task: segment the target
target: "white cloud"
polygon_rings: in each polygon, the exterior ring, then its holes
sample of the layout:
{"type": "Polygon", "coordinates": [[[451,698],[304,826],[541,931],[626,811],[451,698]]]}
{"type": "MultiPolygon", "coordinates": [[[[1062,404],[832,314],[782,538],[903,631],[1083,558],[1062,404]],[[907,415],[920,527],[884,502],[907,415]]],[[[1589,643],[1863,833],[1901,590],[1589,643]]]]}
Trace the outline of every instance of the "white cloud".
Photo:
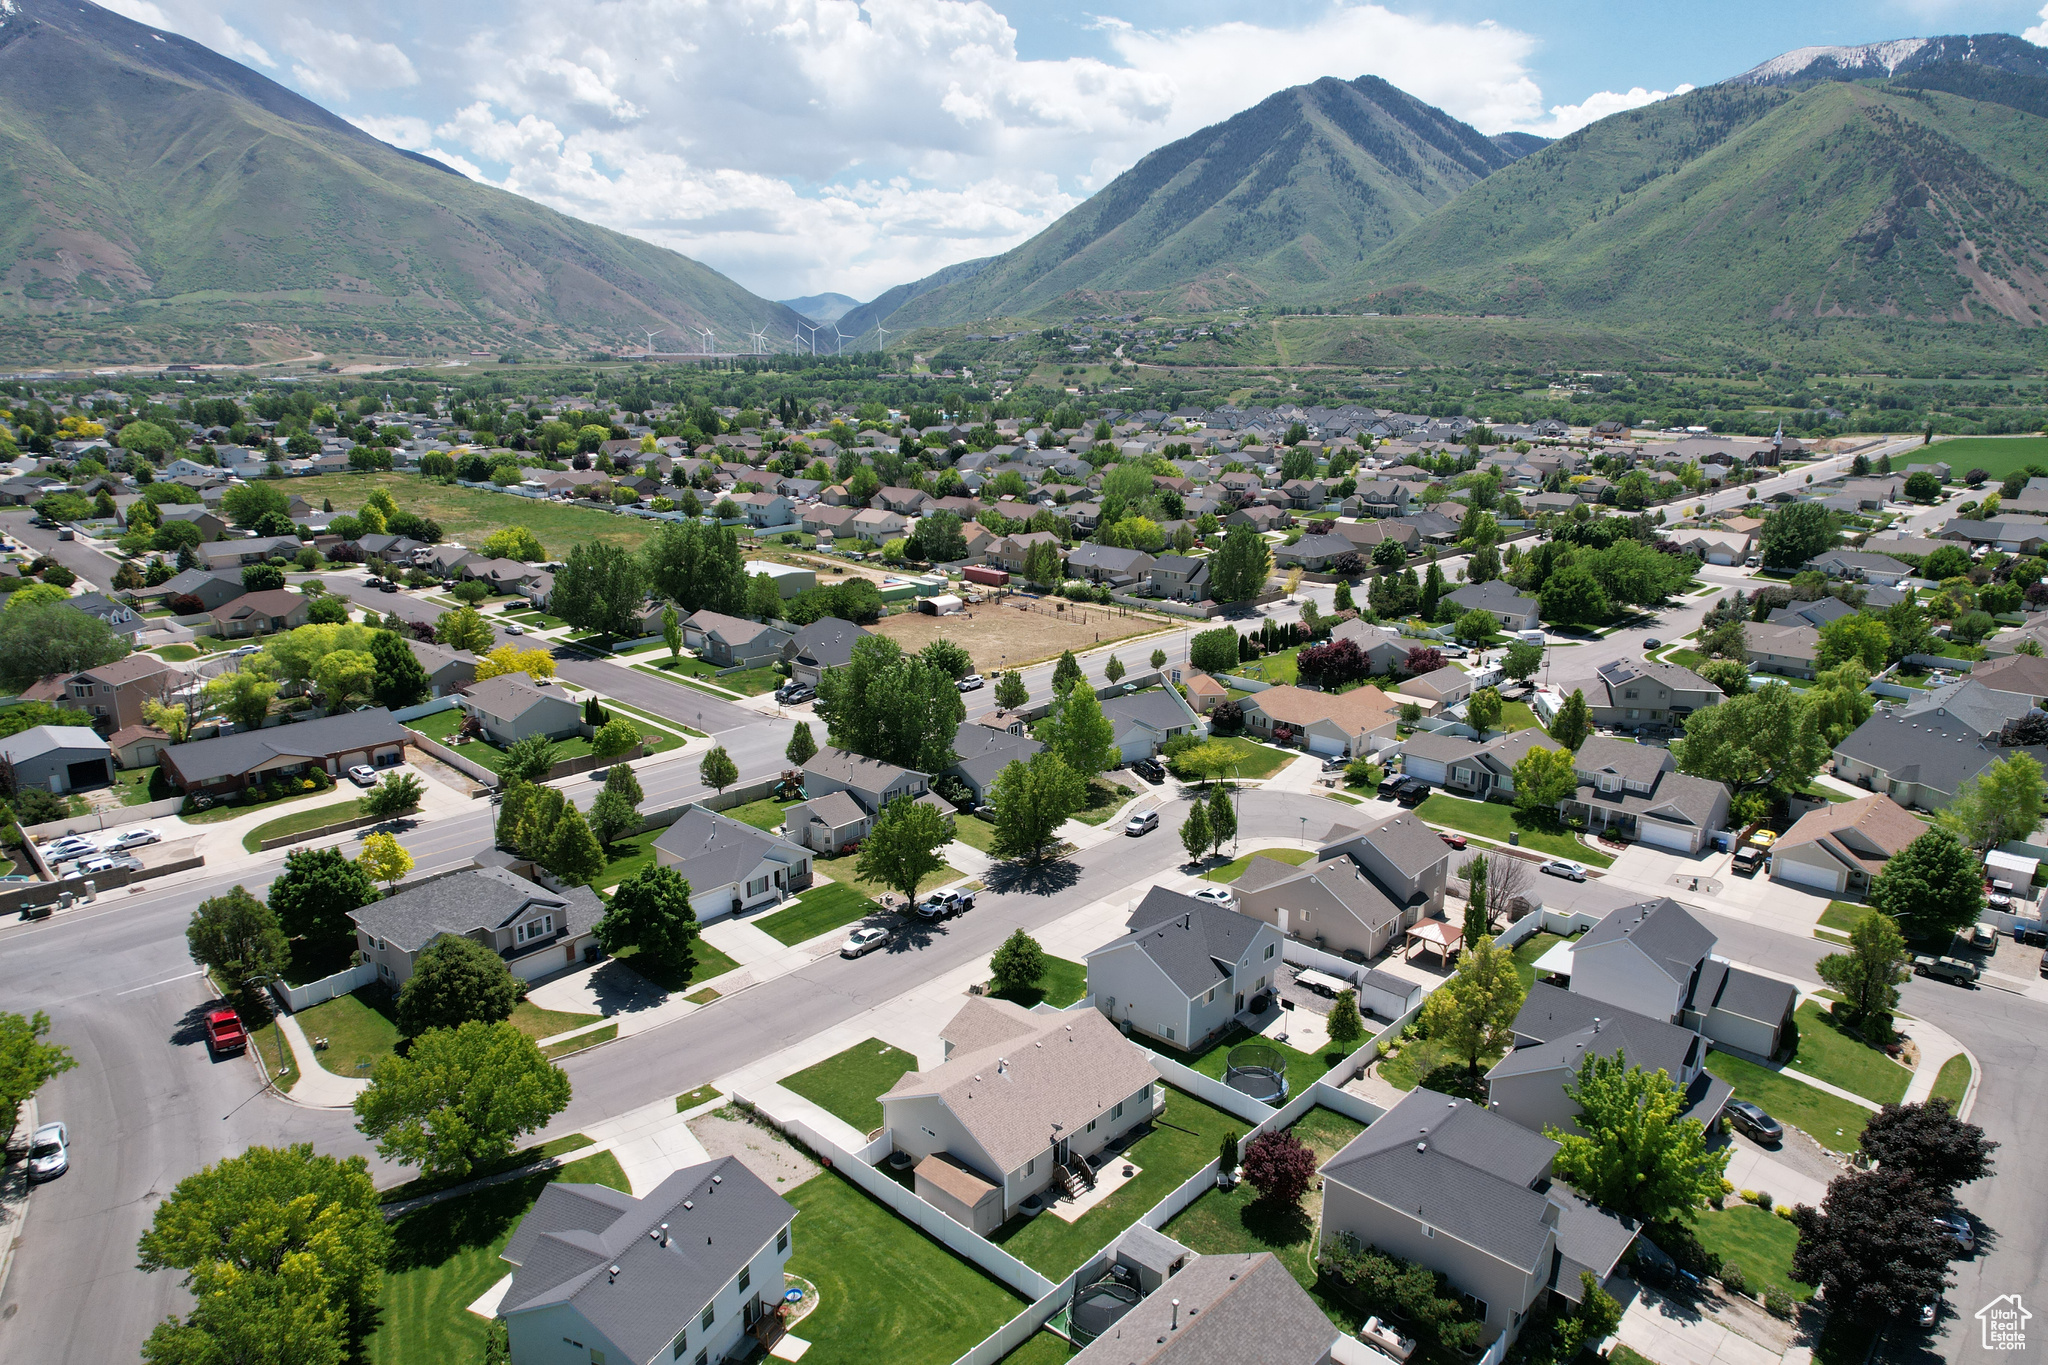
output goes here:
{"type": "Polygon", "coordinates": [[[1517,121],[1513,130],[1533,133],[1550,138],[1561,137],[1610,115],[1687,93],[1696,88],[1689,84],[1682,84],[1670,91],[1650,91],[1638,86],[1626,92],[1603,91],[1590,96],[1579,104],[1553,106],[1541,119],[1517,121]]]}
{"type": "Polygon", "coordinates": [[[249,38],[216,14],[203,12],[175,21],[150,0],[104,0],[105,7],[132,20],[150,27],[191,37],[228,57],[272,68],[276,66],[275,60],[260,44],[249,38]]]}
{"type": "Polygon", "coordinates": [[[2040,23],[2023,31],[2021,35],[2028,42],[2048,47],[2048,4],[2044,4],[2039,14],[2040,23]]]}
{"type": "Polygon", "coordinates": [[[292,19],[286,24],[283,47],[294,60],[292,75],[304,91],[345,102],[354,90],[383,90],[417,85],[420,78],[408,55],[394,43],[360,38],[354,34],[321,28],[303,19],[292,19]]]}

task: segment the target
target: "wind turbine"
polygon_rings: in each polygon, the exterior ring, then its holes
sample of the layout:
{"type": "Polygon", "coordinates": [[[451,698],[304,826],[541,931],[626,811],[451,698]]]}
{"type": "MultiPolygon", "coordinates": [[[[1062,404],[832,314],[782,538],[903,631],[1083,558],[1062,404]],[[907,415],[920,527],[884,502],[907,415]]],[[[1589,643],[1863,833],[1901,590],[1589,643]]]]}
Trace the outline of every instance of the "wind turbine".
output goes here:
{"type": "Polygon", "coordinates": [[[653,355],[652,343],[655,338],[666,333],[664,328],[649,332],[646,332],[646,350],[649,355],[653,355]]]}
{"type": "Polygon", "coordinates": [[[833,327],[836,340],[835,351],[835,355],[843,353],[843,343],[846,338],[840,331],[834,322],[833,327]]]}
{"type": "Polygon", "coordinates": [[[714,334],[709,328],[696,328],[704,337],[704,354],[707,356],[711,355],[714,342],[714,334]]]}
{"type": "Polygon", "coordinates": [[[799,326],[810,332],[811,353],[816,356],[816,334],[821,329],[818,325],[814,325],[806,323],[800,323],[799,326]]]}
{"type": "Polygon", "coordinates": [[[753,340],[755,344],[754,354],[758,355],[763,353],[766,343],[766,336],[764,331],[757,331],[748,334],[753,340]]]}

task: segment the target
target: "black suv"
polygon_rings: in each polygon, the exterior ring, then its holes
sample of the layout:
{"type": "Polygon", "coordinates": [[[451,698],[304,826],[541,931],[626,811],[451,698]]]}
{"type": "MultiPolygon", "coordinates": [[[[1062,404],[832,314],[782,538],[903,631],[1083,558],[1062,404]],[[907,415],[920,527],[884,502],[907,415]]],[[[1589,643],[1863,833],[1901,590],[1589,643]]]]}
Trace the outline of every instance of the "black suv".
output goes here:
{"type": "Polygon", "coordinates": [[[1166,777],[1165,768],[1154,759],[1147,758],[1136,760],[1130,765],[1131,770],[1146,780],[1156,785],[1164,782],[1166,777]]]}

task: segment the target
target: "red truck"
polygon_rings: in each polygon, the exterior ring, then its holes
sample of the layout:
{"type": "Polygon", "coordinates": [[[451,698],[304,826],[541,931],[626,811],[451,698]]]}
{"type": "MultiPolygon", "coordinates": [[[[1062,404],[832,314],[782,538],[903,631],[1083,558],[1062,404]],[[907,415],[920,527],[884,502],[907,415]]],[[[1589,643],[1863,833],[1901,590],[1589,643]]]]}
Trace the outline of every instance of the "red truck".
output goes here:
{"type": "Polygon", "coordinates": [[[223,1008],[212,1011],[207,1017],[206,1025],[209,1044],[216,1057],[245,1049],[247,1042],[246,1032],[238,1017],[232,1009],[223,1008]]]}

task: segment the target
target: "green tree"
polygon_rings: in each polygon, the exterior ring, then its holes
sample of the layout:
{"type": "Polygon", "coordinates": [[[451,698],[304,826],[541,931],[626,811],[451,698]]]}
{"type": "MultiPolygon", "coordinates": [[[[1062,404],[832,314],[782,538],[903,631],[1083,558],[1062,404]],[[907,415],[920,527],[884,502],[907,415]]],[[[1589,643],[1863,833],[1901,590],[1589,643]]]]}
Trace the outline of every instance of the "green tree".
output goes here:
{"type": "Polygon", "coordinates": [[[21,1106],[48,1081],[76,1066],[76,1061],[62,1045],[45,1041],[52,1027],[47,1014],[39,1010],[30,1016],[0,1011],[0,1150],[11,1143],[21,1106]]]}
{"type": "Polygon", "coordinates": [[[1065,557],[1056,541],[1042,541],[1030,544],[1020,564],[1020,575],[1028,582],[1042,587],[1054,585],[1065,576],[1065,557]]]}
{"type": "Polygon", "coordinates": [[[1251,600],[1263,591],[1271,570],[1271,553],[1264,537],[1254,526],[1243,524],[1230,528],[1220,545],[1211,557],[1211,592],[1214,599],[1225,604],[1251,600]]]}
{"type": "Polygon", "coordinates": [[[634,803],[621,792],[608,789],[601,790],[592,803],[588,823],[594,834],[604,848],[609,849],[619,839],[637,831],[642,821],[634,803]]]}
{"type": "Polygon", "coordinates": [[[1911,955],[1896,922],[1882,912],[1872,911],[1864,915],[1851,931],[1849,951],[1826,956],[1815,965],[1819,977],[1843,996],[1850,1022],[1881,1039],[1889,1037],[1891,1020],[1899,1000],[1898,987],[1911,977],[1911,955]]]}
{"type": "Polygon", "coordinates": [[[827,671],[820,680],[816,712],[826,721],[831,744],[870,758],[929,773],[943,772],[952,762],[952,743],[966,708],[952,677],[916,656],[908,656],[888,637],[872,635],[857,640],[847,665],[827,671]]]}
{"type": "Polygon", "coordinates": [[[376,1142],[379,1154],[432,1176],[463,1177],[477,1167],[510,1155],[520,1135],[538,1130],[568,1105],[570,1079],[543,1056],[535,1043],[510,1024],[473,1021],[420,1034],[406,1055],[380,1058],[368,1087],[353,1102],[359,1130],[376,1142]]]}
{"type": "Polygon", "coordinates": [[[1083,671],[1071,649],[1062,652],[1056,663],[1052,683],[1052,689],[1056,699],[1063,694],[1074,684],[1083,680],[1083,671]]]}
{"type": "Polygon", "coordinates": [[[222,497],[221,506],[232,524],[245,529],[254,529],[266,514],[289,515],[289,498],[274,482],[256,481],[231,486],[222,497]]]}
{"type": "Polygon", "coordinates": [[[1366,1031],[1356,1003],[1356,990],[1345,989],[1338,992],[1325,1023],[1330,1041],[1337,1050],[1349,1054],[1363,1041],[1366,1031]]]}
{"type": "Polygon", "coordinates": [[[285,856],[285,869],[270,885],[270,910],[287,936],[328,945],[353,944],[357,925],[347,916],[377,898],[377,884],[339,849],[294,849],[285,856]]]}
{"type": "Polygon", "coordinates": [[[1938,476],[1926,469],[1909,474],[1903,489],[1907,497],[1919,502],[1932,502],[1938,500],[1942,494],[1941,482],[1938,476]]]}
{"type": "Polygon", "coordinates": [[[1869,718],[1874,708],[1874,699],[1867,691],[1870,675],[1857,660],[1847,660],[1834,668],[1820,673],[1814,686],[1807,690],[1806,697],[1824,741],[1832,748],[1869,718]]]}
{"type": "Polygon", "coordinates": [[[1489,859],[1482,853],[1470,859],[1459,869],[1467,885],[1467,907],[1463,922],[1463,942],[1475,943],[1491,931],[1488,896],[1489,859]]]}
{"type": "Polygon", "coordinates": [[[2015,752],[1987,767],[1981,774],[1960,784],[1952,801],[1936,815],[1939,823],[1976,851],[1992,850],[2011,840],[2026,840],[2042,821],[2044,799],[2048,797],[2041,764],[2029,753],[2015,752]]]}
{"type": "Polygon", "coordinates": [[[1488,732],[1498,726],[1503,713],[1504,704],[1499,692],[1491,687],[1481,687],[1467,699],[1467,718],[1483,740],[1488,732]]]}
{"type": "Polygon", "coordinates": [[[615,956],[633,947],[647,963],[655,964],[675,979],[687,979],[694,967],[694,949],[701,929],[692,905],[690,883],[673,867],[649,866],[618,884],[606,912],[595,927],[595,937],[606,952],[615,956]]]}
{"type": "Polygon", "coordinates": [[[1465,1062],[1471,1075],[1478,1075],[1481,1058],[1504,1051],[1512,1040],[1512,1024],[1526,994],[1511,954],[1497,947],[1492,937],[1483,937],[1462,952],[1457,971],[1427,998],[1420,1019],[1425,1036],[1465,1062]]]}
{"type": "Polygon", "coordinates": [[[112,663],[128,654],[131,646],[105,621],[66,602],[37,602],[0,612],[0,685],[15,693],[52,674],[70,674],[112,663]]]}
{"type": "Polygon", "coordinates": [[[500,759],[499,774],[508,782],[519,781],[538,782],[543,780],[556,762],[557,746],[546,735],[537,733],[516,741],[505,749],[500,759]]]}
{"type": "Polygon", "coordinates": [[[1115,727],[1102,711],[1100,702],[1091,687],[1079,686],[1056,692],[1051,712],[1036,726],[1036,737],[1059,755],[1070,770],[1089,778],[1115,765],[1121,759],[1115,743],[1115,727]]]}
{"type": "Polygon", "coordinates": [[[1502,661],[1502,669],[1505,676],[1511,680],[1522,682],[1532,677],[1541,665],[1543,656],[1543,647],[1526,642],[1516,642],[1509,647],[1502,661]]]}
{"type": "Polygon", "coordinates": [[[1000,945],[991,958],[991,993],[998,996],[1012,996],[1034,989],[1045,972],[1046,959],[1040,944],[1019,927],[1000,945]]]}
{"type": "Polygon", "coordinates": [[[244,590],[251,593],[281,590],[285,587],[286,579],[282,568],[268,563],[246,565],[240,573],[244,590]]]}
{"type": "Polygon", "coordinates": [[[312,681],[331,709],[340,709],[356,699],[369,697],[376,685],[378,675],[375,656],[367,650],[335,649],[320,656],[314,663],[312,681]]]}
{"type": "Polygon", "coordinates": [[[1573,560],[1554,570],[1545,582],[1539,594],[1541,619],[1561,625],[1589,625],[1606,621],[1614,612],[1607,592],[1587,565],[1573,560]]]}
{"type": "Polygon", "coordinates": [[[1883,670],[1888,660],[1891,643],[1890,633],[1881,619],[1874,615],[1854,613],[1827,623],[1819,628],[1816,667],[1825,670],[1849,660],[1859,661],[1868,672],[1873,674],[1883,670]]]}
{"type": "Polygon", "coordinates": [[[1684,744],[1677,746],[1680,771],[1726,783],[1738,795],[1749,790],[1794,791],[1803,789],[1825,764],[1830,750],[1810,703],[1795,690],[1780,682],[1770,682],[1757,690],[1696,711],[1687,718],[1684,744]]]}
{"type": "MultiPolygon", "coordinates": [[[[1458,616],[1453,626],[1453,633],[1458,640],[1475,644],[1487,640],[1498,628],[1498,619],[1490,612],[1478,607],[1458,616]]],[[[1537,657],[1540,664],[1541,651],[1537,650],[1537,657]]]]}
{"type": "Polygon", "coordinates": [[[253,996],[253,987],[267,982],[282,971],[290,956],[288,941],[271,909],[238,884],[229,891],[201,902],[188,924],[186,935],[191,957],[213,972],[222,989],[253,996]]]}
{"type": "Polygon", "coordinates": [[[784,610],[780,590],[775,581],[770,575],[762,573],[751,576],[748,582],[746,615],[765,622],[781,618],[784,610]]]}
{"type": "Polygon", "coordinates": [[[1951,830],[1938,826],[1921,835],[1889,861],[1870,886],[1869,903],[1921,938],[1944,937],[1974,923],[1982,914],[1984,903],[1981,869],[1976,859],[1951,830]]]}
{"type": "Polygon", "coordinates": [[[202,689],[207,704],[217,709],[231,722],[245,729],[252,729],[261,725],[278,690],[278,684],[267,676],[258,660],[247,660],[242,668],[208,680],[202,689]]]}
{"type": "Polygon", "coordinates": [[[365,873],[375,880],[394,886],[415,865],[411,856],[392,834],[379,831],[366,836],[355,860],[365,873]]]}
{"type": "Polygon", "coordinates": [[[1835,513],[1817,503],[1791,503],[1767,515],[1759,535],[1759,551],[1765,568],[1777,570],[1796,569],[1838,544],[1840,524],[1835,513]]]}
{"type": "Polygon", "coordinates": [[[358,805],[363,814],[384,818],[401,815],[419,808],[422,804],[425,791],[423,780],[415,774],[407,772],[389,772],[382,781],[365,792],[358,805]]]}
{"type": "Polygon", "coordinates": [[[442,613],[435,622],[435,641],[447,649],[465,651],[480,655],[488,653],[494,644],[495,638],[493,628],[474,607],[464,606],[442,613]]]}
{"type": "Polygon", "coordinates": [[[1575,689],[1553,718],[1549,728],[1550,738],[1574,754],[1592,733],[1592,724],[1588,705],[1581,689],[1575,689]]]}
{"type": "Polygon", "coordinates": [[[1706,1132],[1696,1119],[1680,1119],[1688,1097],[1663,1069],[1629,1066],[1625,1052],[1618,1050],[1607,1057],[1588,1052],[1566,1092],[1579,1107],[1578,1132],[1550,1129],[1545,1134],[1561,1146],[1553,1165],[1553,1173],[1598,1205],[1654,1224],[1686,1218],[1720,1194],[1730,1149],[1709,1150],[1706,1132]]]}
{"type": "Polygon", "coordinates": [[[1231,801],[1231,792],[1220,784],[1210,788],[1207,800],[1208,818],[1213,849],[1219,852],[1224,844],[1236,838],[1238,827],[1237,812],[1231,801]]]}
{"type": "Polygon", "coordinates": [[[1192,803],[1178,834],[1191,862],[1199,865],[1209,854],[1213,841],[1207,815],[1206,803],[1198,800],[1192,803]]]}
{"type": "Polygon", "coordinates": [[[371,694],[377,705],[393,710],[414,705],[426,699],[431,690],[430,679],[409,645],[392,631],[378,631],[371,639],[369,652],[375,666],[371,694]]]}
{"type": "Polygon", "coordinates": [[[543,863],[556,878],[573,885],[585,885],[597,878],[607,866],[603,850],[581,811],[572,804],[566,804],[549,835],[547,853],[543,863]]]}
{"type": "Polygon", "coordinates": [[[612,637],[634,635],[647,593],[648,575],[644,562],[622,546],[605,540],[573,546],[556,579],[549,601],[555,613],[572,627],[612,637]]]}
{"type": "Polygon", "coordinates": [[[738,782],[739,775],[736,765],[724,747],[720,745],[707,752],[701,762],[699,772],[700,781],[715,788],[721,795],[724,789],[738,782]]]}
{"type": "Polygon", "coordinates": [[[1014,761],[1003,769],[989,789],[989,798],[996,811],[991,851],[996,857],[1040,859],[1065,820],[1084,807],[1087,799],[1087,780],[1067,767],[1057,754],[1048,749],[1035,754],[1029,761],[1014,761]]]}
{"type": "Polygon", "coordinates": [[[1712,684],[1726,696],[1742,695],[1750,689],[1750,673],[1744,663],[1728,658],[1715,658],[1700,664],[1695,671],[1704,679],[1712,684]]]}
{"type": "Polygon", "coordinates": [[[507,1019],[517,1004],[518,986],[502,956],[476,940],[444,932],[419,953],[413,972],[398,994],[395,1019],[403,1035],[414,1039],[430,1030],[452,1028],[469,1021],[495,1022],[507,1019]]]}
{"type": "Polygon", "coordinates": [[[794,727],[784,754],[786,761],[794,767],[800,768],[811,760],[817,752],[818,748],[808,722],[798,721],[794,727]]]}
{"type": "Polygon", "coordinates": [[[1234,626],[1224,625],[1196,634],[1190,641],[1189,666],[1200,671],[1219,675],[1234,673],[1239,663],[1240,635],[1234,626]]]}
{"type": "Polygon", "coordinates": [[[480,551],[485,558],[514,560],[525,564],[547,560],[547,553],[536,535],[524,526],[512,525],[497,530],[484,537],[480,551]]]}
{"type": "Polygon", "coordinates": [[[999,708],[1005,711],[1013,711],[1026,705],[1029,700],[1028,688],[1018,671],[1011,670],[1001,674],[995,690],[995,699],[999,708]]]}
{"type": "Polygon", "coordinates": [[[1105,664],[1105,678],[1112,683],[1119,682],[1125,676],[1127,671],[1120,659],[1113,653],[1105,664]]]}
{"type": "Polygon", "coordinates": [[[673,604],[665,604],[663,608],[662,621],[662,635],[671,657],[672,662],[678,661],[682,645],[681,619],[673,604]]]}
{"type": "Polygon", "coordinates": [[[1149,659],[1150,667],[1156,671],[1163,670],[1168,661],[1168,656],[1164,648],[1155,648],[1152,652],[1149,659]]]}
{"type": "Polygon", "coordinates": [[[1557,816],[1560,804],[1575,793],[1578,786],[1573,756],[1570,752],[1536,745],[1529,749],[1512,768],[1516,808],[1532,815],[1557,816]]]}
{"type": "Polygon", "coordinates": [[[955,833],[953,820],[935,807],[906,796],[898,796],[877,814],[856,858],[856,875],[896,891],[914,904],[919,883],[945,866],[939,851],[952,841],[955,833]]]}
{"type": "Polygon", "coordinates": [[[949,677],[956,681],[974,671],[972,659],[964,648],[951,640],[942,637],[933,639],[917,652],[921,660],[945,673],[949,677]]]}
{"type": "Polygon", "coordinates": [[[596,729],[592,739],[592,754],[599,758],[612,758],[624,753],[640,744],[642,737],[636,724],[623,716],[615,716],[596,729]]]}

